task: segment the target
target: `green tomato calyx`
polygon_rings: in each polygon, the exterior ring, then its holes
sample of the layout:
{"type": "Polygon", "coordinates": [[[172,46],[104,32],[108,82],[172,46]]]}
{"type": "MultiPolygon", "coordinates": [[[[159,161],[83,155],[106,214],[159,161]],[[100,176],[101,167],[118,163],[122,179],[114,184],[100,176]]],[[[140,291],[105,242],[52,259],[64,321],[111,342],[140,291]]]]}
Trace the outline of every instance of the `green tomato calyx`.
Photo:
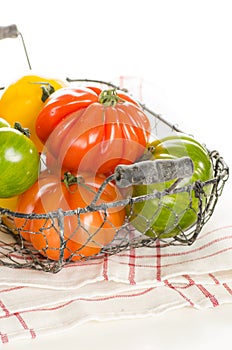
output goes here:
{"type": "Polygon", "coordinates": [[[27,128],[23,128],[19,122],[15,122],[14,126],[14,130],[15,129],[19,131],[23,134],[29,138],[30,138],[30,130],[27,128]]]}
{"type": "Polygon", "coordinates": [[[47,100],[50,95],[55,92],[55,88],[48,82],[32,82],[32,84],[37,84],[41,85],[42,93],[41,99],[43,103],[47,100]]]}
{"type": "Polygon", "coordinates": [[[125,101],[117,95],[117,93],[116,89],[110,89],[108,90],[103,90],[99,96],[99,102],[105,106],[106,107],[114,106],[118,103],[122,103],[125,101]]]}

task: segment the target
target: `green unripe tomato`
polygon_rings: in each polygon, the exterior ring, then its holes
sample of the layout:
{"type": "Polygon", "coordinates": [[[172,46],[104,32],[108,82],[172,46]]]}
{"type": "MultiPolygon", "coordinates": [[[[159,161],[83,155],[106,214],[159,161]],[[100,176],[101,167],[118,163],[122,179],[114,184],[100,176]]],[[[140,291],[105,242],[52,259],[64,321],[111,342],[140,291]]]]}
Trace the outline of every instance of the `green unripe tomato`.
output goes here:
{"type": "Polygon", "coordinates": [[[20,194],[29,188],[37,179],[39,173],[40,163],[39,154],[36,147],[32,141],[20,131],[8,126],[0,127],[0,198],[9,198],[20,194]]]}
{"type": "MultiPolygon", "coordinates": [[[[130,222],[137,230],[146,235],[155,238],[164,238],[176,236],[193,226],[197,219],[199,208],[199,199],[195,197],[195,191],[183,192],[173,194],[166,194],[159,199],[155,198],[140,202],[135,203],[127,206],[127,214],[130,222]]],[[[178,133],[155,141],[148,145],[152,160],[159,159],[175,159],[187,156],[192,159],[194,166],[194,172],[192,176],[181,180],[176,187],[181,188],[197,181],[205,182],[213,177],[213,166],[208,152],[204,146],[188,135],[182,133],[178,133]]],[[[162,183],[147,185],[136,185],[132,187],[132,197],[143,196],[157,191],[161,192],[170,187],[176,179],[162,183]]],[[[204,187],[205,195],[202,196],[202,204],[204,209],[206,200],[206,196],[211,192],[211,185],[204,187]]]]}

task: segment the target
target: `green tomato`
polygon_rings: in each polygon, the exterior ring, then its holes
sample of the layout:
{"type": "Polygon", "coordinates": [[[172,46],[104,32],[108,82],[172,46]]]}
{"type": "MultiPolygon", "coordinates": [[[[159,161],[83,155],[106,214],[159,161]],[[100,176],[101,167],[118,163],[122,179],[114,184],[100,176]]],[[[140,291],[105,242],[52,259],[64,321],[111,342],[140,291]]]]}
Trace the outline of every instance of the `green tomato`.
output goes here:
{"type": "MultiPolygon", "coordinates": [[[[140,202],[135,203],[131,206],[127,206],[127,214],[130,221],[137,230],[153,238],[161,238],[174,237],[192,227],[197,220],[199,209],[199,199],[195,197],[195,191],[184,192],[162,196],[161,199],[156,198],[140,202]]],[[[193,138],[179,132],[178,134],[166,137],[160,140],[157,140],[148,145],[152,160],[159,159],[175,159],[187,156],[192,159],[194,166],[194,171],[193,175],[180,181],[177,186],[179,188],[193,183],[198,180],[204,182],[213,178],[213,166],[207,150],[198,142],[193,138]]],[[[161,192],[170,187],[177,179],[163,183],[148,185],[136,185],[132,187],[132,197],[140,196],[153,193],[155,191],[161,192]]],[[[203,209],[206,202],[206,196],[211,192],[211,185],[204,186],[205,196],[202,197],[203,209]]]]}
{"type": "Polygon", "coordinates": [[[10,127],[10,124],[4,119],[0,117],[0,128],[3,127],[10,127]]]}
{"type": "Polygon", "coordinates": [[[36,147],[30,139],[21,132],[8,126],[4,127],[0,127],[0,198],[8,198],[20,194],[29,188],[37,179],[39,173],[40,163],[39,155],[36,147]]]}

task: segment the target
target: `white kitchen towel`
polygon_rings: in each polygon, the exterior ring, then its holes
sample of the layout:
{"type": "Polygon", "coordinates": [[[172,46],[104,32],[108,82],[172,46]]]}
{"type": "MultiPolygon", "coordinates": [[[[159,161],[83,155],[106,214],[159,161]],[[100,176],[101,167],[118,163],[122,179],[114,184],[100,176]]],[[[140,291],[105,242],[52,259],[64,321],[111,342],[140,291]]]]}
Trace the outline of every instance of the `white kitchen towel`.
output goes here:
{"type": "Polygon", "coordinates": [[[3,344],[18,339],[31,339],[44,335],[52,334],[90,320],[107,320],[125,318],[142,317],[188,306],[200,309],[217,307],[219,305],[232,302],[232,222],[230,218],[228,206],[230,201],[229,193],[225,191],[219,202],[214,215],[206,225],[193,245],[188,247],[178,246],[173,246],[162,248],[144,248],[132,249],[103,259],[68,265],[56,274],[28,269],[14,269],[2,266],[0,270],[0,339],[3,344]]]}

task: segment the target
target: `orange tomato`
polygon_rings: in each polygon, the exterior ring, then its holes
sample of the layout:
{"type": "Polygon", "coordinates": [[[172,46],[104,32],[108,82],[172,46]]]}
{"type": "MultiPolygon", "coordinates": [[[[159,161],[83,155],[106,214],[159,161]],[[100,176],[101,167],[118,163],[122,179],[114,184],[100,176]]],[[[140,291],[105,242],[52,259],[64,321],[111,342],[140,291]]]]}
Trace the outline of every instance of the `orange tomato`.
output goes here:
{"type": "MultiPolygon", "coordinates": [[[[56,224],[56,219],[34,219],[30,222],[30,239],[35,249],[39,251],[43,256],[47,257],[52,260],[60,260],[61,256],[62,239],[66,239],[61,235],[57,222],[56,224]]],[[[45,210],[44,205],[41,200],[39,200],[34,210],[36,212],[39,214],[46,214],[45,210]]],[[[70,255],[70,251],[64,247],[63,252],[63,259],[67,259],[70,255]]],[[[46,202],[46,208],[48,209],[49,202],[46,202]]],[[[68,225],[65,225],[66,230],[68,225]]]]}
{"type": "MultiPolygon", "coordinates": [[[[125,218],[125,209],[121,207],[97,210],[86,209],[92,202],[105,179],[105,176],[93,176],[88,174],[84,174],[84,182],[68,185],[62,182],[59,176],[51,174],[45,171],[34,185],[27,191],[22,194],[19,198],[17,211],[25,213],[32,213],[31,219],[19,218],[15,220],[16,227],[21,228],[21,234],[25,239],[30,240],[36,250],[49,259],[56,260],[63,259],[78,260],[99,253],[101,249],[113,240],[118,229],[123,225],[125,218]],[[51,214],[57,214],[60,207],[64,212],[63,225],[64,229],[62,233],[57,217],[51,214]],[[46,214],[45,217],[33,217],[33,214],[46,214]],[[61,247],[63,252],[63,257],[61,257],[61,247]],[[72,210],[76,210],[76,214],[73,214],[72,210]]],[[[110,182],[105,187],[95,205],[106,204],[121,199],[121,195],[114,184],[110,182]]]]}

